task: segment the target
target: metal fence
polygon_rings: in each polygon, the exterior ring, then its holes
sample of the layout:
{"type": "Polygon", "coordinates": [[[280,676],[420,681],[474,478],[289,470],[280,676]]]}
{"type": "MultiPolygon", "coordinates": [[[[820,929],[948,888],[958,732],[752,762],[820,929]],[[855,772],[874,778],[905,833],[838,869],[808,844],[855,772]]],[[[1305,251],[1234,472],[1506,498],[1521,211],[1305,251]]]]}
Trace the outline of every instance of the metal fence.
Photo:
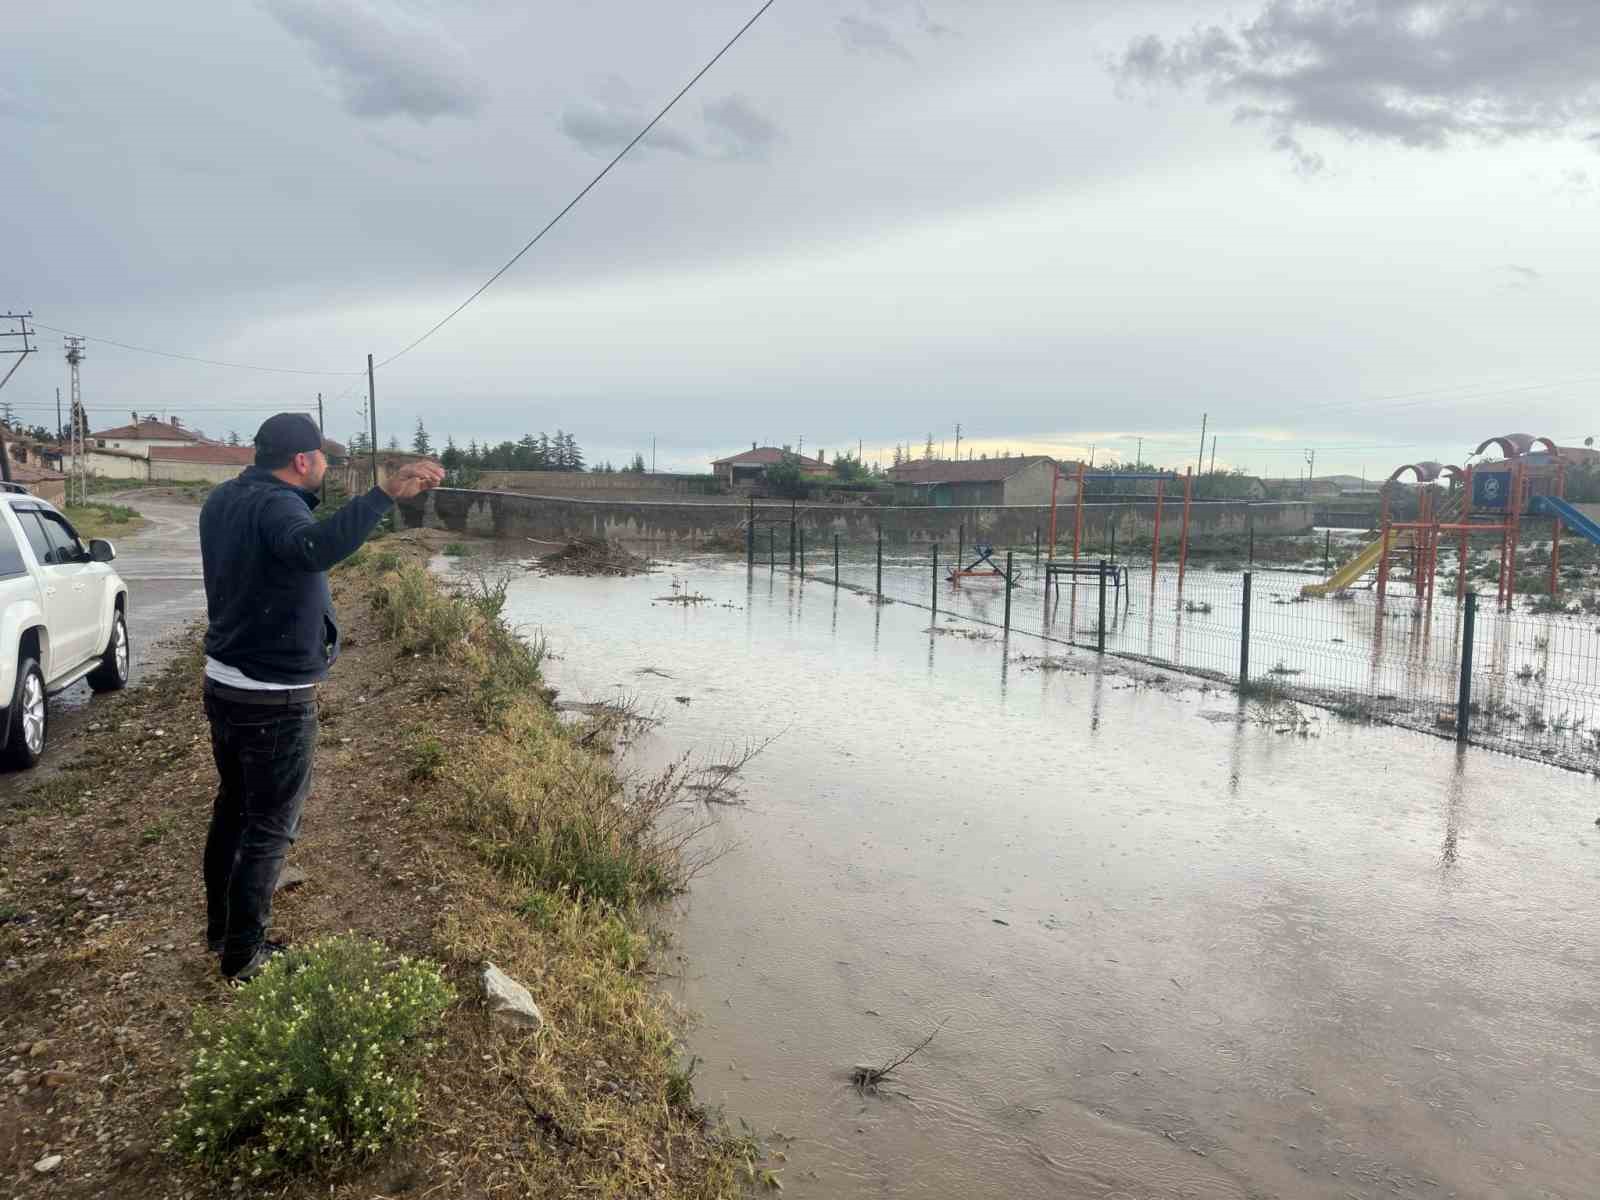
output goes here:
{"type": "Polygon", "coordinates": [[[952,582],[948,572],[978,557],[971,547],[953,545],[821,542],[781,527],[766,527],[746,541],[751,565],[799,572],[807,579],[930,611],[937,627],[971,625],[1154,664],[1220,681],[1270,699],[1289,699],[1324,707],[1343,719],[1398,725],[1572,768],[1600,773],[1600,613],[1499,611],[1492,601],[1439,595],[1430,607],[1393,582],[1386,601],[1363,589],[1313,599],[1301,596],[1305,572],[1162,560],[1153,570],[1149,559],[1111,562],[1079,559],[1076,574],[1052,575],[1048,554],[1031,547],[993,552],[993,569],[952,582]]]}

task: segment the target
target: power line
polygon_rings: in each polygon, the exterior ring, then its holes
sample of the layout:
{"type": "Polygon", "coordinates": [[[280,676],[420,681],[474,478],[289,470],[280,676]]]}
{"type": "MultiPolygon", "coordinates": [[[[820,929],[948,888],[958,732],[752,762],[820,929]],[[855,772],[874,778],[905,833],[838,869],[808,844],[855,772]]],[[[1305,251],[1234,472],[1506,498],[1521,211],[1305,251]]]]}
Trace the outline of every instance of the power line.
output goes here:
{"type": "Polygon", "coordinates": [[[378,367],[386,367],[425,341],[470,305],[510,269],[594,189],[611,171],[676,105],[756,23],[777,0],[766,0],[759,8],[705,65],[701,67],[643,129],[630,141],[541,229],[514,255],[469,296],[434,325],[399,351],[378,363],[378,367]]]}
{"type": "Polygon", "coordinates": [[[77,336],[85,340],[117,347],[125,350],[219,367],[285,374],[320,376],[343,376],[358,375],[362,372],[312,370],[276,367],[221,361],[134,345],[111,339],[87,335],[73,335],[70,331],[35,321],[36,327],[69,336],[77,336]]]}

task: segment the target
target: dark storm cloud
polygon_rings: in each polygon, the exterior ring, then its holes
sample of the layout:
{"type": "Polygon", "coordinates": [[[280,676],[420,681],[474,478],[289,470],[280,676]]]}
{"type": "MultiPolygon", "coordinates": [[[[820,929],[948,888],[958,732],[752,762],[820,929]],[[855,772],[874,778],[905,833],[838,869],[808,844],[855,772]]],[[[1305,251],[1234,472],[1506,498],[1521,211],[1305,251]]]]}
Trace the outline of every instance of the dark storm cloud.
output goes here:
{"type": "MultiPolygon", "coordinates": [[[[702,135],[692,136],[681,129],[687,121],[675,111],[673,117],[680,125],[659,124],[641,144],[641,148],[661,150],[693,158],[760,159],[783,138],[778,125],[743,95],[732,94],[701,106],[702,135]]],[[[586,102],[566,106],[559,123],[563,133],[586,152],[609,158],[631,141],[649,120],[649,114],[632,103],[616,100],[586,102]]]]}
{"type": "Polygon", "coordinates": [[[839,20],[836,27],[839,35],[846,47],[856,51],[899,58],[910,62],[912,55],[887,25],[875,20],[847,15],[839,20]]]}
{"type": "MultiPolygon", "coordinates": [[[[629,143],[649,119],[642,111],[629,107],[590,102],[567,105],[563,111],[560,124],[562,132],[582,149],[598,156],[609,157],[629,143]]],[[[641,146],[698,158],[700,152],[693,142],[674,129],[657,126],[645,140],[641,146]]]]}
{"type": "Polygon", "coordinates": [[[368,118],[408,116],[422,123],[439,116],[469,117],[482,109],[485,92],[470,70],[464,50],[444,33],[383,0],[261,0],[262,6],[291,34],[305,43],[314,61],[325,69],[338,88],[344,108],[354,116],[368,118]]]}
{"type": "Polygon", "coordinates": [[[702,108],[709,138],[726,158],[759,159],[782,140],[782,133],[777,123],[758,110],[747,97],[736,93],[722,99],[706,103],[702,108]]]}
{"type": "Polygon", "coordinates": [[[1600,5],[1591,0],[1526,0],[1517,4],[1480,0],[1270,0],[1251,21],[1234,27],[1207,26],[1170,41],[1150,34],[1131,43],[1113,68],[1124,81],[1181,87],[1202,84],[1214,101],[1232,103],[1239,119],[1264,121],[1273,132],[1275,147],[1294,155],[1301,170],[1319,170],[1322,160],[1303,146],[1301,134],[1317,130],[1414,147],[1439,148],[1461,141],[1491,142],[1531,137],[1591,138],[1600,119],[1600,84],[1595,67],[1600,48],[1600,5]]]}

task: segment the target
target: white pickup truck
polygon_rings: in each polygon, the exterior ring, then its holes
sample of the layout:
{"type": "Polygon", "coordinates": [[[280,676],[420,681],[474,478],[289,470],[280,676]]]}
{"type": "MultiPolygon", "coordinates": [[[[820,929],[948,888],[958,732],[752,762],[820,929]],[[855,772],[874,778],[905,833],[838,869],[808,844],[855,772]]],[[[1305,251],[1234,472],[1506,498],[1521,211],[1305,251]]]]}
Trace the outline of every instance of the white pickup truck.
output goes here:
{"type": "Polygon", "coordinates": [[[50,696],[85,678],[96,692],[118,690],[128,682],[127,585],[110,565],[116,554],[111,542],[97,538],[85,545],[65,517],[49,504],[14,484],[0,484],[0,698],[6,701],[0,721],[0,758],[13,767],[32,768],[44,753],[50,696]]]}

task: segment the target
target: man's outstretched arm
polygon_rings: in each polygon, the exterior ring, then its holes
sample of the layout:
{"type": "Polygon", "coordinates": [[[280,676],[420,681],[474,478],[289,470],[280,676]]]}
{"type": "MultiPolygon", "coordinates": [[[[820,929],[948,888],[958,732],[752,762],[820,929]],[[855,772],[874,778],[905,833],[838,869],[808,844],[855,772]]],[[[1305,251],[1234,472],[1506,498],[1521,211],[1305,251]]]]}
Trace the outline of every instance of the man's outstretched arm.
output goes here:
{"type": "Polygon", "coordinates": [[[386,483],[348,501],[340,511],[326,521],[317,522],[295,499],[286,494],[276,499],[262,512],[262,535],[276,557],[292,567],[307,571],[325,571],[351,555],[364,543],[395,500],[408,499],[436,486],[443,478],[443,469],[432,463],[412,463],[392,476],[386,483]]]}

